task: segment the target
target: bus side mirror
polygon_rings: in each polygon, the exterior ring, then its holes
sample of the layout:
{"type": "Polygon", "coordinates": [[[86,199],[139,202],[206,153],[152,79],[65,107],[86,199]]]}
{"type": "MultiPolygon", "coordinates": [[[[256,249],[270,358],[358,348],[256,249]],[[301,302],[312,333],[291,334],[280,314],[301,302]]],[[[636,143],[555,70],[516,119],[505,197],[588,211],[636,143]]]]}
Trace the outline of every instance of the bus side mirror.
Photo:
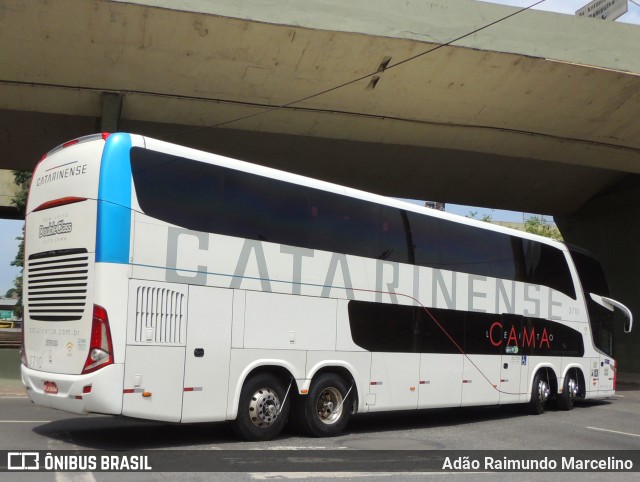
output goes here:
{"type": "Polygon", "coordinates": [[[630,333],[632,329],[633,321],[633,316],[630,310],[626,306],[619,302],[610,298],[605,297],[590,293],[590,296],[592,300],[609,310],[612,311],[617,308],[621,311],[625,318],[624,333],[630,333]]]}

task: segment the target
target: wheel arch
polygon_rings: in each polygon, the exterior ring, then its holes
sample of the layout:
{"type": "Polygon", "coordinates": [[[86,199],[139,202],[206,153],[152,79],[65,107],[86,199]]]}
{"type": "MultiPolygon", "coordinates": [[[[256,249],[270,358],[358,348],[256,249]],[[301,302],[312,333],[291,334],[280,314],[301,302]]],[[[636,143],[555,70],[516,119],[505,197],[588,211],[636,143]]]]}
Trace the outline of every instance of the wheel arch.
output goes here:
{"type": "Polygon", "coordinates": [[[238,414],[238,408],[242,389],[247,380],[258,374],[267,373],[274,375],[288,388],[290,383],[294,383],[291,387],[291,391],[297,391],[298,387],[295,375],[296,371],[294,366],[290,363],[284,360],[257,360],[245,368],[236,383],[233,391],[229,393],[227,409],[227,420],[235,420],[238,414]]]}

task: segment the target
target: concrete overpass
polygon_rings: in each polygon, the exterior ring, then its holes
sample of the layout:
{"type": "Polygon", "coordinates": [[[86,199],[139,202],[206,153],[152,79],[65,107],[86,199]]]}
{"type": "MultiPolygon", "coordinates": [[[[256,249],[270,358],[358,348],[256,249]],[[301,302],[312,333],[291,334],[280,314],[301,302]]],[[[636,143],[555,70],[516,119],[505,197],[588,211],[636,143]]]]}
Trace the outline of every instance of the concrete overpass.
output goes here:
{"type": "MultiPolygon", "coordinates": [[[[640,27],[593,20],[463,0],[380,0],[248,1],[160,0],[120,1],[87,0],[6,0],[0,8],[0,169],[31,169],[46,150],[65,140],[100,130],[132,131],[385,194],[553,214],[567,239],[599,254],[610,276],[614,294],[640,314],[638,281],[640,229],[636,227],[640,194],[640,27]]],[[[640,362],[632,356],[640,338],[637,331],[633,338],[617,336],[618,355],[628,367],[640,372],[640,362]]]]}

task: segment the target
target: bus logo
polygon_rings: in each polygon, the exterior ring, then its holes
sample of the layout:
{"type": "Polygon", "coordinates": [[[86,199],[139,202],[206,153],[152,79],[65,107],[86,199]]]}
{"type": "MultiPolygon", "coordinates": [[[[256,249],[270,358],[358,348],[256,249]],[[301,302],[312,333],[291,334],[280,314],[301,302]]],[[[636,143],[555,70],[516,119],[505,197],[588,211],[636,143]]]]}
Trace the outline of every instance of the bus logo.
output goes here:
{"type": "Polygon", "coordinates": [[[8,470],[39,470],[39,452],[8,452],[7,457],[7,466],[8,470]]]}
{"type": "Polygon", "coordinates": [[[71,222],[65,223],[63,219],[57,222],[49,222],[48,225],[39,225],[39,238],[71,233],[73,228],[72,224],[71,222]]]}

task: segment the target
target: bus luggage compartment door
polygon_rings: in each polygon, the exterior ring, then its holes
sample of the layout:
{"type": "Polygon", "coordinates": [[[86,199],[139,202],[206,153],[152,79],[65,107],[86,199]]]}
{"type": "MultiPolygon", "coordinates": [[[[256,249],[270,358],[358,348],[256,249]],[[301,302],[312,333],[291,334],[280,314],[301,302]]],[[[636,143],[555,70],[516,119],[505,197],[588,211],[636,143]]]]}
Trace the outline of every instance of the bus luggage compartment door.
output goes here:
{"type": "Polygon", "coordinates": [[[227,390],[229,375],[233,297],[234,290],[223,289],[201,286],[189,286],[189,319],[187,331],[187,338],[182,415],[182,422],[225,421],[227,410],[227,390]]]}
{"type": "Polygon", "coordinates": [[[125,371],[123,397],[123,415],[139,418],[175,422],[179,422],[181,418],[186,340],[187,314],[187,285],[154,282],[134,279],[129,283],[129,301],[127,321],[127,343],[125,357],[125,371]]]}
{"type": "Polygon", "coordinates": [[[181,417],[185,351],[185,347],[165,346],[127,346],[126,351],[125,376],[123,399],[123,415],[137,418],[175,422],[179,422],[181,417]]]}

